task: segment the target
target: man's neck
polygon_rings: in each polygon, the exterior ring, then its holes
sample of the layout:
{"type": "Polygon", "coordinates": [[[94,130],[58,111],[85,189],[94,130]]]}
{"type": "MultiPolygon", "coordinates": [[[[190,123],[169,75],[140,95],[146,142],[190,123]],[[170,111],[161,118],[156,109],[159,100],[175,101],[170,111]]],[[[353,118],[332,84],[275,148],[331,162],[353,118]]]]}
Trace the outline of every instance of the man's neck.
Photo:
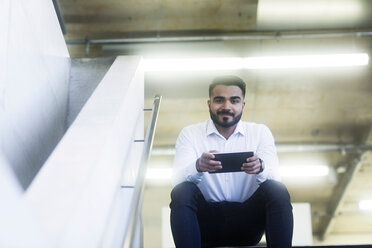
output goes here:
{"type": "Polygon", "coordinates": [[[233,134],[235,129],[237,126],[237,124],[236,124],[232,126],[227,128],[219,126],[218,124],[214,123],[215,126],[219,133],[224,137],[225,137],[226,140],[233,134]]]}

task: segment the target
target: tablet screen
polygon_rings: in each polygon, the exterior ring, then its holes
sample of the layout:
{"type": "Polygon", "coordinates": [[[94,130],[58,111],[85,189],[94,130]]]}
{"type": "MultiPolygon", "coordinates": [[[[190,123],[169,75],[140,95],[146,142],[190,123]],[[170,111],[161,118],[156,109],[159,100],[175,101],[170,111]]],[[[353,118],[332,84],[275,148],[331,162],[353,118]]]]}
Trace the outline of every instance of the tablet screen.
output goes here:
{"type": "Polygon", "coordinates": [[[214,172],[209,172],[212,173],[216,173],[237,172],[243,172],[241,169],[242,164],[245,162],[247,158],[253,156],[254,152],[237,152],[233,153],[215,153],[215,159],[213,160],[221,161],[222,167],[223,168],[219,170],[214,172]]]}

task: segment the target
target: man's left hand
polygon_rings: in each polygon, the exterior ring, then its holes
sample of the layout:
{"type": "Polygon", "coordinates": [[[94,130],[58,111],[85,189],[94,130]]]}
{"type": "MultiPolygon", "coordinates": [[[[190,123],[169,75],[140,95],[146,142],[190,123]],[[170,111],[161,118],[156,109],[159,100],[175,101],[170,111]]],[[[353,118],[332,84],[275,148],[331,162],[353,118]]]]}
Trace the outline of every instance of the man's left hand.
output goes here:
{"type": "Polygon", "coordinates": [[[242,167],[240,168],[248,174],[258,174],[261,170],[261,163],[259,159],[255,154],[254,156],[247,158],[246,163],[243,163],[242,167]]]}

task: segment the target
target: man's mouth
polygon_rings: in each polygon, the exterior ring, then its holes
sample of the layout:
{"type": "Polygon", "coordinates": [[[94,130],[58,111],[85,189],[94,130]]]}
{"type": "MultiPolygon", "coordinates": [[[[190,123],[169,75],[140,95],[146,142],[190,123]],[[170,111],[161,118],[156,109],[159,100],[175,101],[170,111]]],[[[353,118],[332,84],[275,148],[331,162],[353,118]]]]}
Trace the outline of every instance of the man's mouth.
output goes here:
{"type": "Polygon", "coordinates": [[[233,119],[234,115],[234,114],[230,112],[218,112],[220,113],[216,113],[220,116],[221,116],[223,121],[225,122],[229,121],[229,118],[232,117],[233,119]]]}
{"type": "Polygon", "coordinates": [[[223,116],[221,117],[227,116],[231,116],[232,117],[235,115],[233,113],[229,112],[224,112],[220,111],[222,112],[217,112],[217,114],[223,116]]]}

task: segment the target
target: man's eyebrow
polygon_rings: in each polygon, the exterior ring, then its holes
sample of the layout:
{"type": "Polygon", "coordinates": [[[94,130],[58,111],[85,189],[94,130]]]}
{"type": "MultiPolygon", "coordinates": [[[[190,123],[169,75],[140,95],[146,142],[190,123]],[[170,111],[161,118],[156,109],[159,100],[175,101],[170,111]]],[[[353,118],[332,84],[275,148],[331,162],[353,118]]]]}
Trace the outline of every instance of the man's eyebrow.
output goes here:
{"type": "Polygon", "coordinates": [[[241,97],[239,96],[234,96],[230,97],[230,99],[241,99],[241,97]]]}
{"type": "Polygon", "coordinates": [[[221,96],[216,96],[212,99],[214,100],[215,99],[225,99],[225,97],[221,96]]]}

